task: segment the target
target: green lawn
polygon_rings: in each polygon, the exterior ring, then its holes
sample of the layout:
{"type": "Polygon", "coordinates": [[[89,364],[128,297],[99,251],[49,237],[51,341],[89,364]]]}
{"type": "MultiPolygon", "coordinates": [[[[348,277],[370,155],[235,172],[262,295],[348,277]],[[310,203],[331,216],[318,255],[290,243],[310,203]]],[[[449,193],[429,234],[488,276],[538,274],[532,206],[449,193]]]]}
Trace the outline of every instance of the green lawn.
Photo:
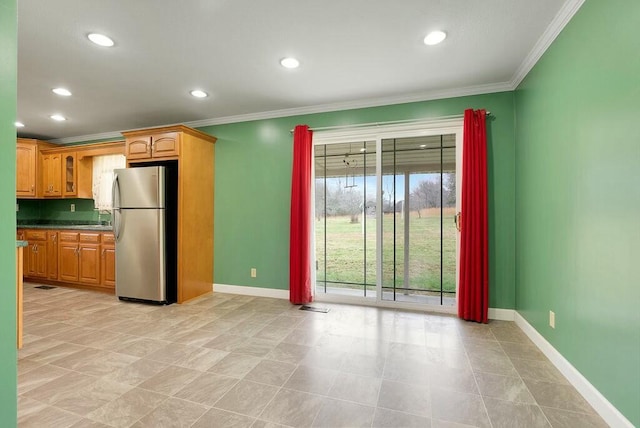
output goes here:
{"type": "MultiPolygon", "coordinates": [[[[375,249],[376,245],[376,219],[370,217],[366,217],[366,234],[364,228],[364,219],[360,215],[358,223],[351,223],[349,216],[326,217],[327,238],[326,243],[326,281],[365,283],[365,257],[364,245],[366,241],[366,283],[373,288],[376,283],[375,249]]],[[[429,291],[440,291],[440,209],[422,210],[420,218],[417,212],[411,212],[409,246],[409,284],[411,288],[429,291]]],[[[453,220],[455,209],[446,207],[443,219],[443,291],[455,292],[455,244],[456,232],[453,220]]],[[[394,287],[394,228],[394,214],[385,214],[383,228],[383,287],[394,287]]],[[[404,220],[401,213],[397,213],[395,220],[395,287],[401,288],[405,285],[404,270],[404,220]]],[[[316,255],[318,263],[317,278],[318,282],[325,281],[324,217],[316,220],[316,255]]],[[[355,284],[352,288],[362,288],[355,284]]]]}

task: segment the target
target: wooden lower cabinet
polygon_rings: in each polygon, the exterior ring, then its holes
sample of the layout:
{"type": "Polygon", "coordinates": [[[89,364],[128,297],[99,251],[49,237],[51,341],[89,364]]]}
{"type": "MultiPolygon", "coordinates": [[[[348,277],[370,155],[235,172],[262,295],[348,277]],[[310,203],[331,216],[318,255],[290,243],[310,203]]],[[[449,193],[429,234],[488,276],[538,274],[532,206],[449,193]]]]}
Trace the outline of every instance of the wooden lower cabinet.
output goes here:
{"type": "Polygon", "coordinates": [[[18,232],[18,238],[22,237],[30,243],[26,249],[25,254],[29,264],[24,273],[24,277],[36,280],[47,280],[52,282],[85,285],[104,289],[115,290],[115,245],[113,234],[108,232],[81,232],[70,230],[28,230],[18,232]],[[39,240],[29,241],[29,238],[42,238],[39,240]]]}
{"type": "Polygon", "coordinates": [[[96,244],[80,244],[79,249],[79,281],[86,284],[99,285],[100,283],[100,245],[96,244]]]}
{"type": "Polygon", "coordinates": [[[100,249],[101,233],[80,233],[79,256],[79,281],[86,284],[96,285],[100,285],[100,249]]]}
{"type": "Polygon", "coordinates": [[[102,237],[101,264],[101,285],[104,287],[114,289],[115,287],[115,244],[114,235],[105,233],[102,237]]]}
{"type": "Polygon", "coordinates": [[[59,233],[58,262],[59,280],[69,282],[79,282],[79,232],[61,232],[59,233]]]}
{"type": "Polygon", "coordinates": [[[27,230],[25,233],[25,240],[27,240],[29,244],[25,251],[26,267],[26,275],[36,278],[47,278],[47,232],[42,230],[27,230]]]}
{"type": "Polygon", "coordinates": [[[58,231],[47,231],[47,278],[50,280],[58,280],[58,231]]]}

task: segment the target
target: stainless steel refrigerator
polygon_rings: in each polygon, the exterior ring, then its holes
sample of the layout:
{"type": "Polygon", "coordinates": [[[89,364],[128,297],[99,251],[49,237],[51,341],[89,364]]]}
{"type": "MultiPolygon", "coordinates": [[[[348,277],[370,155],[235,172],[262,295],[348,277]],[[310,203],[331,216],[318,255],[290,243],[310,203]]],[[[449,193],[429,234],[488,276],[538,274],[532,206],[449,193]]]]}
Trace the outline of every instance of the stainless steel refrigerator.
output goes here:
{"type": "Polygon", "coordinates": [[[167,203],[165,188],[165,168],[161,166],[120,169],[114,170],[113,195],[113,212],[112,217],[115,239],[116,267],[116,295],[122,300],[146,301],[163,304],[170,303],[167,292],[167,269],[166,226],[167,203]]]}

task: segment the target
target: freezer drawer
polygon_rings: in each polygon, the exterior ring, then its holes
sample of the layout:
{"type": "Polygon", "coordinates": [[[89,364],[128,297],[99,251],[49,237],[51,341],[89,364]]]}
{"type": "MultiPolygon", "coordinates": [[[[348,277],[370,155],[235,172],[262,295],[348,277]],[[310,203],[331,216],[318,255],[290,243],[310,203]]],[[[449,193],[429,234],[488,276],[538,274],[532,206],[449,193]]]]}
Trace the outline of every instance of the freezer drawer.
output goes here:
{"type": "Polygon", "coordinates": [[[114,214],[114,232],[116,240],[116,296],[123,298],[137,299],[167,303],[166,276],[165,221],[165,209],[115,209],[114,214]]]}

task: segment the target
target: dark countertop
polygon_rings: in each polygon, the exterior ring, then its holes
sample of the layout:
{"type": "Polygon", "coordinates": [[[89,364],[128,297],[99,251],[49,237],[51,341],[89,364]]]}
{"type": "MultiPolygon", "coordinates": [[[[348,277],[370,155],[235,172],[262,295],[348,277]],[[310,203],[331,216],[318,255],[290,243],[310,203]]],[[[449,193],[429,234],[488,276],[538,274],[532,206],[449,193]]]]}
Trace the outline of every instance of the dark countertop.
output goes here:
{"type": "Polygon", "coordinates": [[[92,224],[38,224],[25,223],[23,224],[18,224],[16,228],[29,229],[64,229],[75,230],[98,231],[105,231],[109,232],[113,230],[113,227],[110,225],[92,224]]]}

